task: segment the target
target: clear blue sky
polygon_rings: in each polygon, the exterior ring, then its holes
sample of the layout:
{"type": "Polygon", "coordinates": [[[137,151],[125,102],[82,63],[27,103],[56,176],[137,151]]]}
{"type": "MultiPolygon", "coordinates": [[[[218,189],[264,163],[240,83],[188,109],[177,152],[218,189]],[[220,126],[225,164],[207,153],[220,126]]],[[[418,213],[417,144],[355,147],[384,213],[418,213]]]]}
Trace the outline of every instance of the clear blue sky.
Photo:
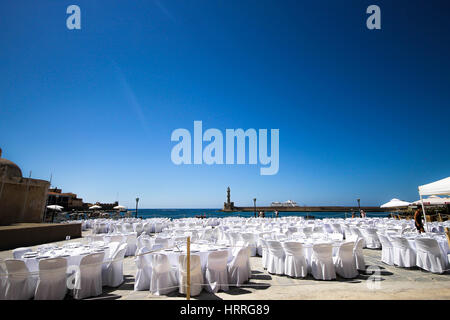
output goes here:
{"type": "Polygon", "coordinates": [[[261,205],[292,199],[303,205],[355,205],[358,197],[363,205],[379,205],[395,197],[412,201],[418,199],[417,186],[450,176],[449,120],[450,86],[450,6],[448,1],[368,1],[164,0],[155,1],[121,0],[100,1],[86,0],[18,0],[0,2],[0,141],[5,157],[17,163],[25,175],[48,180],[53,172],[52,185],[77,194],[86,201],[112,202],[118,198],[122,204],[132,207],[136,196],[141,197],[140,208],[219,207],[225,202],[226,186],[231,187],[233,201],[240,205],[251,205],[254,196],[261,205]],[[259,165],[176,166],[171,161],[171,132],[180,127],[193,131],[193,120],[202,120],[204,128],[280,129],[280,169],[276,176],[260,176],[259,165]],[[367,5],[377,4],[381,7],[382,30],[370,31],[365,27],[367,5]],[[80,5],[82,30],[69,31],[66,27],[66,8],[72,4],[80,5]]]}

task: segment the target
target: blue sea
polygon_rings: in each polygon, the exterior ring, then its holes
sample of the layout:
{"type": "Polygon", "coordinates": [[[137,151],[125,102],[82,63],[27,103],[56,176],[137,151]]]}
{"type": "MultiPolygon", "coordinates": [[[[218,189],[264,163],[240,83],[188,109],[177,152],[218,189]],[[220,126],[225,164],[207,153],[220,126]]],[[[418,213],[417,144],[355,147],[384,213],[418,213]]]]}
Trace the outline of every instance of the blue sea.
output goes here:
{"type": "MultiPolygon", "coordinates": [[[[138,209],[138,217],[143,218],[160,218],[162,217],[175,219],[180,218],[187,218],[202,215],[206,216],[207,218],[214,217],[254,217],[254,212],[221,212],[220,209],[138,209]]],[[[314,217],[315,219],[330,218],[351,218],[351,212],[337,212],[279,212],[279,217],[288,216],[293,216],[314,217]]],[[[391,212],[368,212],[366,217],[388,217],[391,212]]],[[[274,217],[274,213],[265,211],[265,217],[274,217]]],[[[128,210],[134,213],[136,210],[128,210]]]]}

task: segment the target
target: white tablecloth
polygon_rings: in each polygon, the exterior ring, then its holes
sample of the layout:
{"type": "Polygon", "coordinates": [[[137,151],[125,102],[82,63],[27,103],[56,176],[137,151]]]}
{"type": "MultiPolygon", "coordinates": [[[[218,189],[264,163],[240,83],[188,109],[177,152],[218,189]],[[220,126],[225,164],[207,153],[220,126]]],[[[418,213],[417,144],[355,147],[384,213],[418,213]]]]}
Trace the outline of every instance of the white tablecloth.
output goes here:
{"type": "MultiPolygon", "coordinates": [[[[200,256],[202,270],[205,270],[209,253],[217,251],[228,251],[228,263],[233,259],[232,247],[210,246],[209,250],[204,247],[198,247],[194,245],[191,248],[191,255],[196,255],[200,256]]],[[[168,249],[156,252],[159,253],[164,254],[168,257],[170,264],[174,267],[178,267],[179,263],[178,259],[181,254],[186,254],[185,248],[180,251],[177,249],[168,249]]]]}
{"type": "Polygon", "coordinates": [[[79,266],[82,258],[90,253],[105,252],[105,256],[104,260],[107,260],[109,256],[109,248],[106,248],[102,251],[89,247],[82,246],[77,248],[63,248],[60,250],[54,250],[43,253],[36,257],[28,258],[22,258],[30,272],[35,272],[39,271],[39,261],[44,257],[48,258],[52,258],[61,257],[67,260],[68,264],[68,268],[71,266],[79,266]]]}

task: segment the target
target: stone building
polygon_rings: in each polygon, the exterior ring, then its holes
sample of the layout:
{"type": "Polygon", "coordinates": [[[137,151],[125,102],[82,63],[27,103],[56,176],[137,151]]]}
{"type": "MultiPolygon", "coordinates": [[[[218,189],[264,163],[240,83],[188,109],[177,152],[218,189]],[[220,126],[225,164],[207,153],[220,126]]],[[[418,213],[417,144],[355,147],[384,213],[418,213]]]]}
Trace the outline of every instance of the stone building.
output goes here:
{"type": "Polygon", "coordinates": [[[21,169],[16,164],[9,160],[2,158],[2,151],[0,148],[0,225],[8,225],[18,223],[37,223],[42,222],[46,204],[48,190],[50,186],[49,181],[27,178],[23,178],[21,169]]]}
{"type": "Polygon", "coordinates": [[[84,210],[88,207],[84,204],[82,199],[77,197],[77,194],[71,193],[63,193],[61,189],[55,188],[51,188],[48,193],[48,205],[58,205],[63,207],[65,211],[78,210],[84,210]]]}

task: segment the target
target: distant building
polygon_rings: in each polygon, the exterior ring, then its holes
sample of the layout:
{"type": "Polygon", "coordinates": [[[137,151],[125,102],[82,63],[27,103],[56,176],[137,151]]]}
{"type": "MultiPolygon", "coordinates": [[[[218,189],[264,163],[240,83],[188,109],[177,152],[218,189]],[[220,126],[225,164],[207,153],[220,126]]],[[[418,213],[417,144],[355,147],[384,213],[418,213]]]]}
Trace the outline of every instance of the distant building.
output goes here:
{"type": "Polygon", "coordinates": [[[6,159],[2,158],[2,151],[0,148],[0,225],[8,225],[18,223],[38,223],[43,221],[48,189],[51,184],[47,181],[22,177],[22,170],[14,163],[6,159]]]}
{"type": "Polygon", "coordinates": [[[49,189],[48,193],[48,197],[47,204],[50,205],[57,205],[62,206],[65,210],[69,211],[74,210],[82,210],[87,209],[82,199],[77,197],[77,194],[71,193],[62,193],[62,189],[54,188],[53,189],[49,189]]]}

